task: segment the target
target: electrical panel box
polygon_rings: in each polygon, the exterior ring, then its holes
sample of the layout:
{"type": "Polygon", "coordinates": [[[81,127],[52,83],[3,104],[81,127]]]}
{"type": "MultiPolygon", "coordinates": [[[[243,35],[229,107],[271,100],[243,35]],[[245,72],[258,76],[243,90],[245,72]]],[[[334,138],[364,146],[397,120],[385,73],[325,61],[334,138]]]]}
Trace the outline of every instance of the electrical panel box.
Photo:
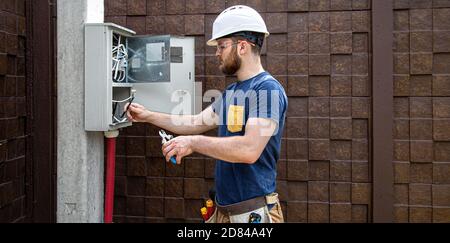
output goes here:
{"type": "Polygon", "coordinates": [[[103,23],[99,24],[86,24],[85,29],[85,131],[105,131],[114,130],[131,125],[124,112],[124,106],[130,102],[135,102],[145,106],[148,110],[172,114],[196,114],[195,71],[195,42],[193,37],[179,37],[167,35],[155,36],[136,36],[134,31],[111,23],[103,23]]]}

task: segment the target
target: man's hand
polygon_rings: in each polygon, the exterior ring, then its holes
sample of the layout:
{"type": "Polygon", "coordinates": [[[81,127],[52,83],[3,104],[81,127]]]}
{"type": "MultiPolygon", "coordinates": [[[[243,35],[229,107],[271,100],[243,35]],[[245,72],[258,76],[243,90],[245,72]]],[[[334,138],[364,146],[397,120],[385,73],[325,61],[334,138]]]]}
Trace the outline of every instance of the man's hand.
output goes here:
{"type": "Polygon", "coordinates": [[[162,151],[164,155],[167,162],[169,162],[172,156],[176,156],[176,158],[177,164],[181,164],[182,157],[183,158],[193,153],[193,136],[180,136],[175,138],[174,138],[169,141],[162,146],[162,151]]]}
{"type": "Polygon", "coordinates": [[[125,111],[127,111],[127,117],[129,121],[136,122],[146,122],[148,119],[151,113],[143,106],[139,104],[135,103],[131,103],[131,106],[129,103],[125,105],[124,110],[125,111]],[[129,105],[130,107],[129,106],[128,111],[127,108],[129,105]]]}

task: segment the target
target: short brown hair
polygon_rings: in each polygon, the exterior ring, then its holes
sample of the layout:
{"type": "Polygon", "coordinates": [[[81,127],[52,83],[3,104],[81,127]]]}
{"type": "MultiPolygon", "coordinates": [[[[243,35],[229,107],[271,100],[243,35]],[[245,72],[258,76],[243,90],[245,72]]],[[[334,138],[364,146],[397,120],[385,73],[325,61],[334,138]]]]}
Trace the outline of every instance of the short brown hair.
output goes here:
{"type": "Polygon", "coordinates": [[[248,42],[253,44],[252,46],[251,44],[251,49],[253,54],[259,56],[261,55],[261,47],[258,45],[254,43],[243,37],[239,36],[234,36],[230,38],[232,39],[234,43],[235,42],[239,40],[244,40],[248,42]]]}

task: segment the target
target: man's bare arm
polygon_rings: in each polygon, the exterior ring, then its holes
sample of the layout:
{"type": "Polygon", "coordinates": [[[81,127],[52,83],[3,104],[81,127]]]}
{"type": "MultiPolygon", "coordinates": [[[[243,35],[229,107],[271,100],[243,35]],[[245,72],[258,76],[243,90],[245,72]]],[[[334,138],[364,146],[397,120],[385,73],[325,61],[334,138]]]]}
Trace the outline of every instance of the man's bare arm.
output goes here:
{"type": "Polygon", "coordinates": [[[167,130],[173,133],[183,135],[187,135],[200,134],[210,130],[216,128],[219,120],[218,115],[214,113],[212,107],[210,106],[204,110],[199,114],[195,115],[172,115],[163,113],[153,112],[148,110],[140,104],[132,103],[127,113],[129,119],[134,122],[145,122],[150,123],[167,130]]]}
{"type": "Polygon", "coordinates": [[[243,136],[222,137],[192,136],[178,137],[163,146],[163,152],[167,159],[174,155],[177,157],[177,163],[180,163],[182,158],[194,152],[196,152],[221,160],[233,163],[246,163],[251,164],[257,161],[274,132],[277,126],[273,120],[261,118],[250,118],[245,128],[246,132],[243,136]]]}

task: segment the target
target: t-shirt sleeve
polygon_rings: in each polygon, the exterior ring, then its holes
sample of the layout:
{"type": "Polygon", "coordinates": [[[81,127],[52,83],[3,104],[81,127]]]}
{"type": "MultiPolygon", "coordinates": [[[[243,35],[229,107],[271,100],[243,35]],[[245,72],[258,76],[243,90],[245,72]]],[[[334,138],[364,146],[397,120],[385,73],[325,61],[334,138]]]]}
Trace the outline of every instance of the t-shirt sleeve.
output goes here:
{"type": "Polygon", "coordinates": [[[286,94],[282,86],[275,80],[267,80],[254,88],[254,92],[249,96],[248,104],[249,108],[249,118],[264,118],[271,119],[279,124],[285,113],[287,106],[286,94]]]}

